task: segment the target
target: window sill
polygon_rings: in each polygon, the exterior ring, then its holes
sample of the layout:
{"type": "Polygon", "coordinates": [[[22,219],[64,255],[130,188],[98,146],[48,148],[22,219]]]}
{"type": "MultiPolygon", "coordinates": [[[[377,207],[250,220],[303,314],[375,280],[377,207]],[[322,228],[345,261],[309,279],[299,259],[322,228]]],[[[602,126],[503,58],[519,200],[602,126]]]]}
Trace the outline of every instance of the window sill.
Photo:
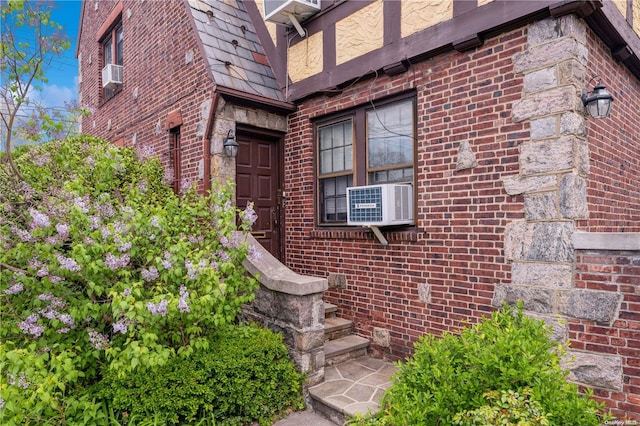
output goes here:
{"type": "MultiPolygon", "coordinates": [[[[343,227],[331,229],[316,229],[311,232],[311,237],[316,239],[335,240],[378,240],[373,232],[367,228],[357,227],[343,227]]],[[[397,242],[414,242],[418,241],[421,234],[424,234],[417,227],[396,229],[382,228],[381,230],[386,238],[390,243],[397,242]]]]}

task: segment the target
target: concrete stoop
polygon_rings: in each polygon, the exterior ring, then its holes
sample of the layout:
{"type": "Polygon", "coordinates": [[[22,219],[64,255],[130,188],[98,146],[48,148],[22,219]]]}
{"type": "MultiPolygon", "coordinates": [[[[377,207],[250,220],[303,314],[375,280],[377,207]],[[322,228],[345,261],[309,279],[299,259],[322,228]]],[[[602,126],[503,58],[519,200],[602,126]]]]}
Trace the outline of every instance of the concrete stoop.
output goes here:
{"type": "Polygon", "coordinates": [[[377,412],[379,408],[379,403],[385,391],[391,384],[390,379],[396,368],[392,363],[367,356],[368,339],[353,334],[353,325],[350,321],[337,317],[337,306],[325,302],[325,333],[324,354],[325,358],[324,381],[308,389],[313,408],[316,412],[320,413],[337,425],[341,425],[349,418],[358,413],[377,412]]]}
{"type": "Polygon", "coordinates": [[[364,414],[368,412],[374,413],[378,411],[380,401],[386,390],[391,384],[391,377],[396,370],[395,366],[389,362],[365,356],[360,358],[325,367],[325,381],[308,389],[314,410],[320,413],[336,424],[341,425],[349,418],[358,413],[364,414]]]}

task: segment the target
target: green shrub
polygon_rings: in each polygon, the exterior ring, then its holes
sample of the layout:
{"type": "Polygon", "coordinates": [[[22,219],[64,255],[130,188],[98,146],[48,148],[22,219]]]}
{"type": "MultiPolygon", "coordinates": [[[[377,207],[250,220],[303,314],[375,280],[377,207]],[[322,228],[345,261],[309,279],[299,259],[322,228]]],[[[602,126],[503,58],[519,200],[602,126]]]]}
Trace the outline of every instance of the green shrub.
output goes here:
{"type": "Polygon", "coordinates": [[[576,385],[568,383],[566,379],[568,373],[559,366],[563,348],[549,339],[549,331],[542,321],[533,319],[523,314],[521,305],[517,310],[505,307],[474,327],[464,329],[459,336],[444,333],[441,339],[430,335],[422,337],[415,345],[415,354],[404,364],[400,364],[392,385],[385,395],[379,415],[373,419],[356,419],[353,424],[408,425],[449,425],[453,423],[456,414],[475,410],[491,404],[488,391],[502,393],[512,391],[528,395],[528,400],[532,407],[540,410],[552,425],[600,425],[599,413],[603,407],[587,396],[580,394],[576,385]]]}
{"type": "Polygon", "coordinates": [[[98,412],[101,405],[85,397],[86,389],[99,380],[107,368],[124,375],[139,367],[148,369],[207,347],[212,331],[235,322],[243,304],[252,300],[258,282],[247,274],[241,262],[258,253],[242,239],[242,233],[249,230],[256,216],[250,205],[242,211],[236,208],[231,186],[216,186],[208,195],[199,196],[192,185],[186,185],[181,195],[174,194],[163,182],[164,171],[158,159],[147,158],[145,150],[122,149],[90,136],[81,136],[27,148],[17,153],[14,161],[24,179],[16,175],[6,163],[0,162],[0,354],[0,424],[40,423],[44,417],[51,424],[104,424],[105,416],[98,412]]]}
{"type": "Polygon", "coordinates": [[[539,403],[530,399],[530,389],[526,388],[520,393],[509,391],[501,391],[500,393],[493,391],[487,392],[483,395],[490,401],[488,405],[461,413],[455,415],[453,425],[458,426],[500,426],[504,425],[531,426],[549,426],[550,424],[539,403]]]}
{"type": "Polygon", "coordinates": [[[240,425],[257,422],[263,425],[270,424],[275,415],[290,408],[299,409],[304,406],[301,389],[304,378],[295,368],[290,359],[281,335],[253,326],[237,326],[216,332],[211,338],[208,350],[198,350],[186,359],[174,358],[164,365],[150,370],[137,370],[124,378],[110,371],[100,385],[99,395],[110,403],[115,411],[126,414],[131,418],[154,418],[158,424],[189,424],[203,418],[214,418],[219,425],[240,425]]]}

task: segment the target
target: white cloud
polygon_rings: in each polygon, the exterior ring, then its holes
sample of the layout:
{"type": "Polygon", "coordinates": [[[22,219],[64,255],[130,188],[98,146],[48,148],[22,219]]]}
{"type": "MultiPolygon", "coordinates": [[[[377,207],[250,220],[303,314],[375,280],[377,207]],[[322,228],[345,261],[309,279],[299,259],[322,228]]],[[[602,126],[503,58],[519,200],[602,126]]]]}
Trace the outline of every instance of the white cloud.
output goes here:
{"type": "Polygon", "coordinates": [[[64,86],[59,86],[55,84],[43,86],[42,91],[38,95],[41,103],[46,107],[51,107],[64,106],[65,102],[69,102],[73,100],[77,99],[77,92],[76,88],[64,86]]]}

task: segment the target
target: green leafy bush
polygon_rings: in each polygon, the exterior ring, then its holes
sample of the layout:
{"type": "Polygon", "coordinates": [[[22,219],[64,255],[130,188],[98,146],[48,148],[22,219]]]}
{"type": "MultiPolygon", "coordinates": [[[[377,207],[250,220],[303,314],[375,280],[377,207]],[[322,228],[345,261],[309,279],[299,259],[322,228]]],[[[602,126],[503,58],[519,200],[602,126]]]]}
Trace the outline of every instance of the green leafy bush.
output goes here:
{"type": "Polygon", "coordinates": [[[236,209],[231,187],[217,187],[206,196],[199,196],[188,181],[179,197],[163,183],[164,171],[158,160],[147,158],[145,151],[119,148],[87,135],[28,148],[16,154],[15,161],[21,176],[17,176],[6,162],[0,164],[0,189],[0,365],[0,424],[39,423],[43,417],[53,424],[101,424],[100,404],[85,398],[86,387],[100,380],[101,373],[110,369],[123,375],[140,367],[149,368],[164,364],[176,356],[185,358],[195,351],[208,348],[210,333],[235,321],[242,305],[252,300],[257,283],[241,266],[244,259],[257,253],[241,239],[241,232],[249,230],[256,216],[251,207],[236,209]]]}
{"type": "Polygon", "coordinates": [[[455,415],[453,425],[458,426],[547,426],[551,425],[542,410],[539,403],[530,399],[531,390],[526,388],[520,393],[512,391],[501,391],[500,393],[493,391],[487,392],[483,395],[490,401],[488,405],[461,413],[455,415]]]}
{"type": "Polygon", "coordinates": [[[262,425],[270,425],[274,415],[290,408],[299,409],[304,407],[301,390],[304,377],[296,371],[280,335],[257,327],[239,326],[218,331],[212,336],[209,349],[196,351],[186,359],[174,358],[164,365],[150,370],[138,370],[123,378],[111,370],[100,385],[99,394],[112,405],[113,409],[132,418],[153,418],[160,424],[191,424],[202,418],[214,418],[219,425],[240,425],[258,422],[262,425]]]}
{"type": "Polygon", "coordinates": [[[552,425],[599,425],[602,420],[598,415],[603,407],[587,396],[580,394],[576,385],[566,382],[567,372],[560,367],[560,359],[564,352],[563,348],[550,340],[549,330],[543,322],[524,315],[521,306],[515,309],[505,307],[474,327],[464,329],[459,336],[446,334],[439,338],[430,335],[422,337],[415,345],[415,354],[405,363],[400,365],[392,385],[383,398],[382,409],[376,418],[354,420],[353,424],[406,425],[451,425],[457,413],[469,412],[491,404],[491,395],[512,391],[527,396],[528,403],[535,409],[540,411],[552,425]]]}

